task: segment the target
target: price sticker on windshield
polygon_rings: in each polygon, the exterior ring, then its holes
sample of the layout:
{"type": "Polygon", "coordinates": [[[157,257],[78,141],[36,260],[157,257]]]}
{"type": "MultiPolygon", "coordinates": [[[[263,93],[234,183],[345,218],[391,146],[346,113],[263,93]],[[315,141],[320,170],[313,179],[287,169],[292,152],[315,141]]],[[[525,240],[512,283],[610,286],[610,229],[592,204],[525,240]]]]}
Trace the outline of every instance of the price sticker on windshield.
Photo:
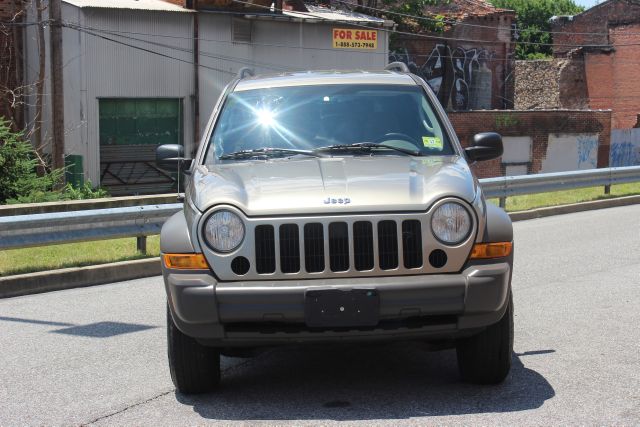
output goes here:
{"type": "Polygon", "coordinates": [[[444,150],[443,149],[443,142],[441,138],[435,137],[430,137],[422,136],[423,146],[430,149],[434,149],[440,151],[444,150]]]}
{"type": "Polygon", "coordinates": [[[332,31],[333,48],[352,49],[359,49],[372,50],[377,49],[378,30],[346,29],[334,28],[332,31]]]}

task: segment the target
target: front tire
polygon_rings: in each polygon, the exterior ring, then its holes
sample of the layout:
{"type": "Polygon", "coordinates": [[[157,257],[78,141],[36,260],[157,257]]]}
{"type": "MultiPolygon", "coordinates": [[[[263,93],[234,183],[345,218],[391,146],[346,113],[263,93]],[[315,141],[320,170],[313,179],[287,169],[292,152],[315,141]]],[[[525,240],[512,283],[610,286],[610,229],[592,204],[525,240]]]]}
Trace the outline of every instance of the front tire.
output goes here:
{"type": "Polygon", "coordinates": [[[500,321],[495,324],[488,326],[482,333],[458,341],[456,346],[459,372],[464,381],[479,384],[498,384],[504,381],[510,370],[513,347],[514,326],[513,319],[513,300],[510,292],[507,310],[500,321]]]}
{"type": "Polygon", "coordinates": [[[184,334],[176,327],[169,308],[167,304],[167,332],[168,356],[171,378],[178,392],[188,394],[206,393],[215,390],[219,384],[220,378],[220,352],[216,349],[201,345],[195,339],[184,334]]]}

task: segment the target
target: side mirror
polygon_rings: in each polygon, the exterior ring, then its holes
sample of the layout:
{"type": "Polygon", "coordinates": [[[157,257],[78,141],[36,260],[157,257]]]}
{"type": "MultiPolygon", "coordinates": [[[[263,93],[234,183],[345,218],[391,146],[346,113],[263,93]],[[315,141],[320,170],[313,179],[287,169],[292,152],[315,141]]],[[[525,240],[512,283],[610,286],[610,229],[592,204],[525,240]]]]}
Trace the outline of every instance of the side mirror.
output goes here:
{"type": "Polygon", "coordinates": [[[158,167],[168,172],[182,172],[189,175],[192,161],[193,160],[184,158],[184,149],[182,145],[176,144],[166,144],[156,147],[156,162],[158,167]]]}
{"type": "Polygon", "coordinates": [[[502,138],[500,134],[492,132],[487,132],[474,135],[472,146],[466,148],[465,151],[467,158],[472,161],[482,161],[494,159],[503,155],[503,149],[502,138]]]}

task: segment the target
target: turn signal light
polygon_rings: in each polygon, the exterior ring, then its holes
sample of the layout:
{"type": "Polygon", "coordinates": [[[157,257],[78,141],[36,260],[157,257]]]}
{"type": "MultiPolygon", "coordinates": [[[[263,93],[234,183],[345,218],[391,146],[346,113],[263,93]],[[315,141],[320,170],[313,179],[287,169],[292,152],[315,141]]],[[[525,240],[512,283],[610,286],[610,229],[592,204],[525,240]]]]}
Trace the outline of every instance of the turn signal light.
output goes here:
{"type": "Polygon", "coordinates": [[[510,255],[512,250],[512,242],[502,242],[498,243],[479,243],[475,244],[472,250],[471,254],[470,259],[484,259],[499,258],[506,257],[510,255]]]}
{"type": "Polygon", "coordinates": [[[166,267],[170,269],[189,270],[196,270],[209,269],[208,265],[204,256],[200,253],[195,253],[193,254],[163,254],[163,260],[166,267]]]}

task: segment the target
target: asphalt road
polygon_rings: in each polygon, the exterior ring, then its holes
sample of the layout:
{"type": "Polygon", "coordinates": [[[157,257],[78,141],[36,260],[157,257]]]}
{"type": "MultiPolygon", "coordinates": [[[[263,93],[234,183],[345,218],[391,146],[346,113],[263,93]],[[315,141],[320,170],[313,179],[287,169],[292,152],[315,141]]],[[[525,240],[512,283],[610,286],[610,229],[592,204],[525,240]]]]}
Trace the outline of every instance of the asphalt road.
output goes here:
{"type": "Polygon", "coordinates": [[[0,300],[0,425],[130,425],[261,424],[326,425],[341,422],[364,425],[486,424],[515,425],[575,424],[606,425],[640,425],[640,205],[546,218],[516,223],[516,263],[513,281],[516,321],[514,366],[508,380],[500,386],[484,387],[467,385],[459,382],[454,351],[428,352],[419,344],[272,349],[252,359],[225,358],[222,389],[217,393],[194,398],[176,394],[171,383],[166,360],[164,294],[160,277],[89,288],[0,300]]]}

